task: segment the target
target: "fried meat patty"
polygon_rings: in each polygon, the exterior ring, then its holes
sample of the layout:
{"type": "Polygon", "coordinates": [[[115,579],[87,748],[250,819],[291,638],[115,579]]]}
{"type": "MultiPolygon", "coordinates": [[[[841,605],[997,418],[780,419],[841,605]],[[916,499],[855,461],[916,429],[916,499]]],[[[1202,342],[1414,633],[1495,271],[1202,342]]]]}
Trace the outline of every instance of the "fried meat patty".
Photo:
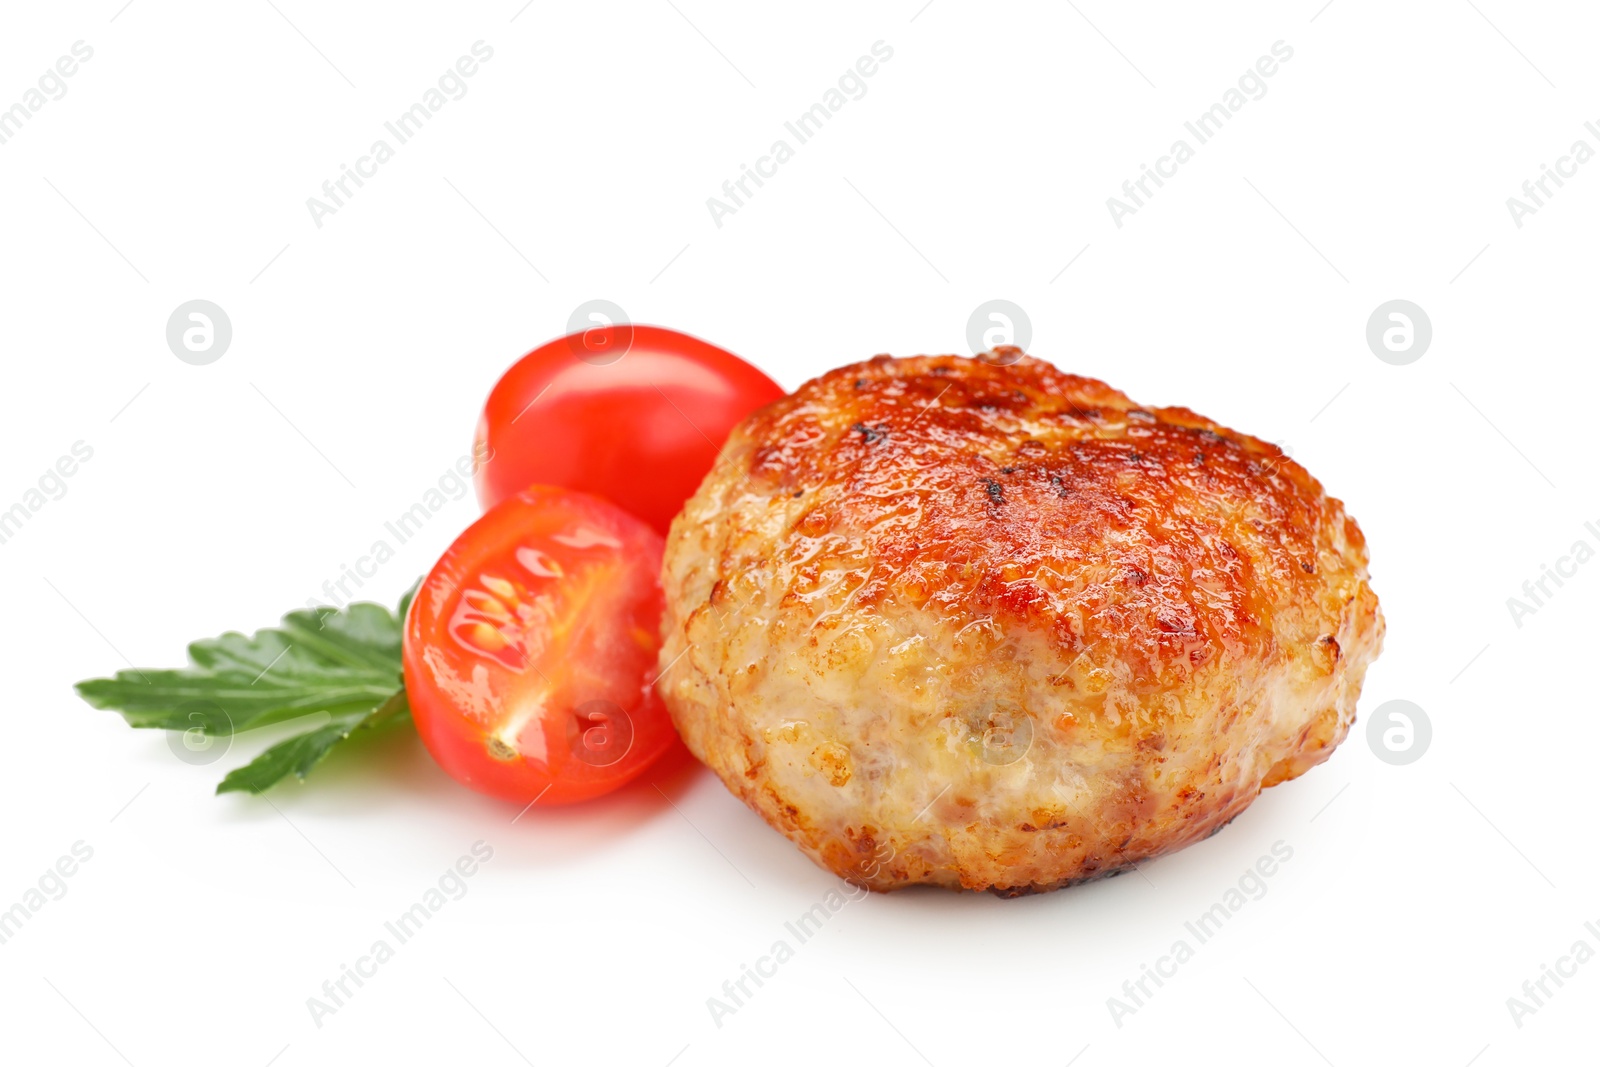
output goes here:
{"type": "Polygon", "coordinates": [[[828,871],[878,891],[921,883],[1018,895],[1109,875],[1212,834],[1247,807],[1263,788],[1294,778],[1328,757],[1352,724],[1364,672],[1380,650],[1384,623],[1368,580],[1365,538],[1338,500],[1278,448],[1179,408],[1144,408],[1100,381],[1071,375],[1011,349],[984,357],[880,357],[825,374],[744,421],[670,529],[662,577],[667,601],[659,688],[687,745],[741,799],[828,871]]]}

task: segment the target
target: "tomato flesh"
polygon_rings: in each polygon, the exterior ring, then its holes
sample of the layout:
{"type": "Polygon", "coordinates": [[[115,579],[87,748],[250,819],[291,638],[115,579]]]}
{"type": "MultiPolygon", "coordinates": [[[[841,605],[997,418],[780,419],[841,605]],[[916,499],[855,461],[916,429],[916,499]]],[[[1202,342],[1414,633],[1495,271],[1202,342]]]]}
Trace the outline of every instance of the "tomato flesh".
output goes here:
{"type": "Polygon", "coordinates": [[[663,599],[659,579],[664,541],[648,526],[605,500],[551,486],[532,486],[494,506],[455,541],[419,587],[406,618],[403,651],[405,686],[419,734],[436,761],[458,781],[482,792],[520,803],[565,804],[604,794],[636,777],[677,740],[674,728],[654,688],[663,599]]]}
{"type": "Polygon", "coordinates": [[[750,412],[784,395],[783,390],[759,370],[729,352],[693,337],[660,327],[622,324],[600,327],[553,341],[527,354],[507,371],[492,391],[477,430],[477,455],[489,457],[477,468],[478,499],[487,508],[535,483],[565,486],[609,499],[662,533],[710,469],[730,430],[750,412]]]}

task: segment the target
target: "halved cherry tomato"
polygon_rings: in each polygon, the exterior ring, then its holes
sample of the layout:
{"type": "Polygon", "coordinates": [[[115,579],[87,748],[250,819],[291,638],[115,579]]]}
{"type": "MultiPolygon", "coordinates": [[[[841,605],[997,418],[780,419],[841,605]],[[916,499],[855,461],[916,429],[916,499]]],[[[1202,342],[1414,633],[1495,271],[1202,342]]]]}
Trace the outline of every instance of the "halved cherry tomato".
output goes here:
{"type": "Polygon", "coordinates": [[[654,688],[663,596],[659,582],[664,540],[646,525],[604,499],[550,486],[533,486],[493,507],[454,542],[422,583],[407,613],[403,646],[404,683],[419,734],[436,761],[457,780],[479,791],[521,803],[564,804],[607,793],[640,774],[676,741],[676,732],[654,688]]]}
{"type": "Polygon", "coordinates": [[[626,323],[599,327],[548,343],[526,355],[506,372],[491,393],[477,431],[477,454],[492,457],[480,465],[476,477],[479,500],[486,509],[533,483],[558,485],[594,494],[614,502],[664,534],[687,498],[698,488],[733,426],[755,409],[784,395],[783,390],[759,370],[723,349],[672,330],[626,323]]]}

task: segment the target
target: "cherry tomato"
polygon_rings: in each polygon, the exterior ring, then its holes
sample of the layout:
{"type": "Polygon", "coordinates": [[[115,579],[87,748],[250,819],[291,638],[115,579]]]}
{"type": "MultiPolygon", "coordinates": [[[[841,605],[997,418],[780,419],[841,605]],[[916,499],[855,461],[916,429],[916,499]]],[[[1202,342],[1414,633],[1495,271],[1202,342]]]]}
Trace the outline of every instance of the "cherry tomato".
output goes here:
{"type": "Polygon", "coordinates": [[[637,776],[676,741],[675,729],[654,688],[663,598],[659,578],[664,542],[651,528],[607,501],[561,488],[534,485],[492,507],[453,543],[419,587],[404,622],[403,663],[406,691],[419,734],[436,761],[458,781],[480,791],[520,803],[564,804],[607,793],[637,776]]]}
{"type": "Polygon", "coordinates": [[[548,343],[526,355],[510,368],[493,389],[477,430],[477,455],[492,457],[479,466],[476,479],[479,498],[485,509],[534,483],[565,486],[609,499],[665,535],[671,521],[708,472],[731,429],[751,411],[784,395],[782,389],[757,369],[727,351],[687,335],[659,327],[625,324],[598,327],[548,343]]]}

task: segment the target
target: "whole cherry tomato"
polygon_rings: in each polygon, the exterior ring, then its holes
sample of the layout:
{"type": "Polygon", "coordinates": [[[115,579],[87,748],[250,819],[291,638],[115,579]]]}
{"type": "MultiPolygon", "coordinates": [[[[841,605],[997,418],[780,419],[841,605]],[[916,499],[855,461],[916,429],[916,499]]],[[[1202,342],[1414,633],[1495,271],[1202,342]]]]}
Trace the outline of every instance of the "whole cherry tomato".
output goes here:
{"type": "Polygon", "coordinates": [[[656,675],[663,596],[659,581],[664,540],[644,523],[603,499],[555,487],[534,485],[492,507],[454,542],[420,585],[404,621],[403,666],[406,691],[418,732],[435,760],[458,781],[480,791],[520,803],[563,804],[602,795],[636,777],[677,741],[676,731],[652,684],[656,675]]]}
{"type": "Polygon", "coordinates": [[[487,509],[532,484],[558,485],[604,497],[663,533],[710,469],[731,428],[752,411],[784,395],[783,390],[759,370],[725,350],[695,338],[660,327],[622,324],[602,326],[550,342],[524,356],[506,372],[492,391],[477,430],[477,454],[493,457],[480,465],[476,477],[479,500],[487,509]]]}

